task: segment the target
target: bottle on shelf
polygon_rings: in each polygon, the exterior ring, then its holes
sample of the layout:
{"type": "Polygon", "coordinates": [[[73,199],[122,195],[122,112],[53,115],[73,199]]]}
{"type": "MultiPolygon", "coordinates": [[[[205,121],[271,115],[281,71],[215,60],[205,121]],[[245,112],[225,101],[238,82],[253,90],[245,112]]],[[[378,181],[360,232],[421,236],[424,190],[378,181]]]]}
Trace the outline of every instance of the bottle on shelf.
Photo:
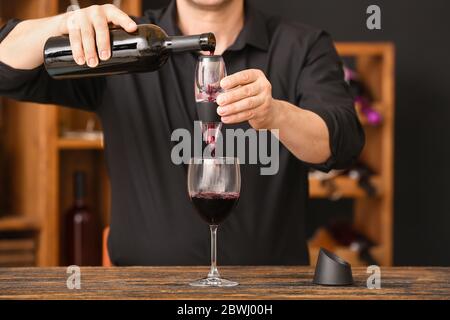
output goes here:
{"type": "Polygon", "coordinates": [[[86,65],[79,65],[75,62],[73,56],[68,35],[48,38],[44,48],[44,64],[49,75],[56,79],[78,78],[110,75],[137,72],[148,72],[157,70],[165,64],[172,53],[190,51],[205,51],[214,52],[216,43],[214,34],[210,33],[188,36],[173,36],[169,37],[160,27],[150,24],[138,25],[137,31],[129,33],[120,28],[114,28],[110,29],[111,50],[111,58],[106,61],[100,61],[97,67],[91,68],[86,65]]]}
{"type": "Polygon", "coordinates": [[[376,126],[381,124],[382,120],[382,116],[377,110],[373,108],[372,102],[373,100],[372,96],[367,88],[363,82],[359,79],[358,74],[354,71],[344,66],[345,79],[349,86],[352,94],[354,98],[355,103],[357,103],[360,108],[361,113],[367,120],[370,125],[376,126]]]}
{"type": "Polygon", "coordinates": [[[341,222],[335,222],[328,225],[327,229],[333,238],[339,245],[347,247],[351,250],[357,252],[361,261],[369,265],[378,265],[378,263],[373,256],[369,250],[375,245],[370,239],[360,232],[353,227],[353,225],[347,222],[339,221],[341,222]]]}
{"type": "Polygon", "coordinates": [[[370,179],[373,175],[374,171],[365,164],[361,162],[357,162],[350,168],[345,172],[349,177],[358,181],[358,186],[364,190],[369,197],[373,197],[377,194],[377,190],[376,186],[372,183],[370,179]]]}
{"type": "Polygon", "coordinates": [[[334,201],[340,200],[342,198],[342,194],[335,182],[335,178],[342,175],[344,171],[342,170],[336,170],[334,169],[326,173],[315,169],[310,169],[308,176],[311,178],[316,179],[321,182],[319,184],[327,190],[328,199],[334,201]]]}
{"type": "Polygon", "coordinates": [[[87,206],[86,199],[86,173],[79,171],[74,173],[73,183],[74,191],[74,202],[72,206],[65,215],[67,265],[89,266],[98,265],[100,261],[100,249],[99,232],[97,225],[96,218],[87,206]]]}
{"type": "Polygon", "coordinates": [[[370,197],[376,196],[378,191],[376,186],[372,183],[371,178],[375,173],[369,166],[362,162],[358,161],[352,165],[349,169],[343,170],[331,170],[330,172],[326,173],[313,169],[310,169],[309,174],[309,178],[314,178],[320,181],[321,185],[328,190],[328,198],[333,201],[341,199],[342,195],[340,191],[338,186],[336,185],[335,180],[338,177],[345,176],[352,179],[356,180],[359,188],[360,188],[370,197]]]}

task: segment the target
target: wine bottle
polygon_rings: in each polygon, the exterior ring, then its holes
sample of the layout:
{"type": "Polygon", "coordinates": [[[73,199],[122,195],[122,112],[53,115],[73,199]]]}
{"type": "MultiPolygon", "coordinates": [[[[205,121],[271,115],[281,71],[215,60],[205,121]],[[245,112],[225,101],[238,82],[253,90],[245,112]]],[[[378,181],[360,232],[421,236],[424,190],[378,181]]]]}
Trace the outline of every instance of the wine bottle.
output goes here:
{"type": "Polygon", "coordinates": [[[137,72],[148,72],[157,70],[163,66],[167,61],[171,53],[187,51],[205,51],[214,52],[216,41],[213,33],[207,33],[190,36],[175,36],[169,37],[160,27],[150,24],[138,25],[137,31],[129,33],[120,28],[114,28],[110,30],[111,52],[111,58],[106,61],[100,61],[97,67],[91,68],[86,65],[79,65],[75,62],[73,57],[69,39],[67,35],[49,38],[46,42],[44,49],[44,64],[49,75],[56,79],[78,78],[85,77],[101,76],[137,72]]]}
{"type": "Polygon", "coordinates": [[[72,206],[66,214],[66,243],[67,265],[90,266],[99,265],[100,249],[99,251],[100,244],[98,231],[95,217],[86,204],[86,176],[84,172],[74,172],[74,202],[72,206]]]}
{"type": "Polygon", "coordinates": [[[348,68],[344,67],[345,79],[349,86],[351,92],[354,98],[355,103],[357,103],[360,107],[361,113],[366,117],[367,121],[370,125],[376,126],[382,123],[382,115],[378,111],[373,108],[372,104],[373,98],[366,86],[360,80],[356,72],[348,68]]]}
{"type": "Polygon", "coordinates": [[[357,230],[350,224],[346,222],[337,222],[330,224],[327,228],[334,240],[336,240],[339,245],[345,246],[357,252],[358,252],[360,259],[369,265],[379,265],[375,259],[372,255],[370,251],[374,244],[370,239],[363,234],[357,230]]]}
{"type": "Polygon", "coordinates": [[[377,194],[377,189],[375,185],[370,180],[374,173],[374,171],[362,162],[357,162],[349,169],[346,172],[349,177],[358,180],[358,186],[364,190],[368,196],[372,197],[377,194]]]}

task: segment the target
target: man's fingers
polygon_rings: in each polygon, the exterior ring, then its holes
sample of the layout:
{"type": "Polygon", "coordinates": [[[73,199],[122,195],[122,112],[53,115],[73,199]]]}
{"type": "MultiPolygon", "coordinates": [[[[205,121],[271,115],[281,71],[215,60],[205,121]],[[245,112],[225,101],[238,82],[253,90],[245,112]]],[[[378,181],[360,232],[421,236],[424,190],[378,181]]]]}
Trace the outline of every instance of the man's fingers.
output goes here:
{"type": "Polygon", "coordinates": [[[78,65],[84,65],[86,61],[85,58],[83,49],[80,29],[78,25],[75,20],[76,19],[70,18],[69,18],[67,22],[67,28],[68,30],[70,43],[72,51],[72,55],[75,61],[78,65]]]}
{"type": "Polygon", "coordinates": [[[250,109],[252,110],[247,110],[231,115],[220,118],[222,122],[228,124],[238,123],[251,120],[254,118],[258,111],[258,109],[250,109]]]}
{"type": "Polygon", "coordinates": [[[227,105],[223,107],[218,107],[217,111],[219,115],[223,117],[232,115],[245,111],[251,110],[257,108],[262,104],[263,104],[265,100],[263,95],[257,95],[259,96],[255,96],[240,100],[234,103],[227,105]]]}
{"type": "Polygon", "coordinates": [[[85,58],[88,66],[91,67],[96,67],[98,64],[98,59],[95,42],[95,37],[92,25],[89,24],[81,28],[81,33],[84,52],[85,58]]]}
{"type": "Polygon", "coordinates": [[[111,22],[115,24],[116,25],[120,26],[128,32],[132,32],[136,31],[137,27],[136,23],[125,13],[113,5],[109,4],[105,5],[104,6],[104,11],[109,22],[111,22]]]}
{"type": "Polygon", "coordinates": [[[217,102],[220,106],[224,106],[246,98],[254,96],[260,93],[260,85],[257,81],[237,88],[233,90],[222,93],[217,97],[217,102]]]}
{"type": "Polygon", "coordinates": [[[109,30],[107,21],[106,17],[102,11],[98,9],[99,10],[93,10],[91,16],[91,21],[93,26],[95,30],[95,35],[98,54],[101,60],[108,60],[111,55],[111,50],[109,30]]]}
{"type": "Polygon", "coordinates": [[[98,59],[96,47],[95,42],[95,34],[94,29],[90,21],[83,11],[78,11],[74,14],[77,15],[77,21],[80,27],[83,48],[86,61],[89,67],[96,67],[98,64],[98,59]]]}
{"type": "Polygon", "coordinates": [[[111,48],[108,22],[111,22],[123,28],[128,32],[136,31],[137,25],[129,16],[113,5],[109,4],[105,5],[96,5],[83,9],[77,10],[69,14],[65,25],[69,32],[69,36],[74,59],[77,63],[81,65],[85,63],[90,67],[96,67],[99,62],[99,56],[103,60],[108,60],[111,56],[111,48]]]}
{"type": "Polygon", "coordinates": [[[220,84],[223,89],[230,89],[240,85],[244,85],[248,84],[257,80],[259,76],[261,71],[253,69],[247,69],[249,70],[244,70],[233,74],[222,79],[220,84]]]}

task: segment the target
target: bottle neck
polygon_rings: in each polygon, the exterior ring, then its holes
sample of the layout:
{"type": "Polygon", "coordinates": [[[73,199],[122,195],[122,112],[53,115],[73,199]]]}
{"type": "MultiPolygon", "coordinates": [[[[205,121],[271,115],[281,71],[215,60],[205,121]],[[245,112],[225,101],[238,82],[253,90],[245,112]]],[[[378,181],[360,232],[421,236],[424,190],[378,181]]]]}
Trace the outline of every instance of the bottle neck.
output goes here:
{"type": "Polygon", "coordinates": [[[74,202],[74,207],[79,208],[84,208],[86,205],[85,198],[76,198],[74,202]]]}
{"type": "Polygon", "coordinates": [[[210,33],[203,34],[190,36],[172,36],[167,38],[164,44],[166,48],[173,52],[194,51],[207,51],[214,52],[216,43],[215,39],[214,34],[210,33]]]}
{"type": "Polygon", "coordinates": [[[74,203],[77,207],[84,206],[85,202],[85,195],[86,197],[85,190],[85,180],[86,180],[84,172],[76,172],[74,176],[74,203]]]}

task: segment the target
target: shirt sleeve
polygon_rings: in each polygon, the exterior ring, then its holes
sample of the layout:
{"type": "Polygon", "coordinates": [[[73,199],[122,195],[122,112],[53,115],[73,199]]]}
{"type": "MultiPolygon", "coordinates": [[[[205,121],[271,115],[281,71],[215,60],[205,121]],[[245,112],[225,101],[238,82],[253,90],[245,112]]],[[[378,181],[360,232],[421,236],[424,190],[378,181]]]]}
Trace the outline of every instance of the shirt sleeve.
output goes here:
{"type": "MultiPolygon", "coordinates": [[[[50,77],[42,65],[34,69],[28,70],[16,69],[0,61],[0,95],[18,100],[47,104],[57,104],[69,107],[83,109],[89,111],[95,111],[99,105],[105,89],[105,79],[101,78],[66,80],[56,80],[50,77]]],[[[0,29],[0,43],[9,34],[20,21],[18,20],[11,20],[0,29]]]]}
{"type": "Polygon", "coordinates": [[[325,122],[329,132],[331,156],[324,164],[307,164],[310,166],[326,172],[332,169],[342,169],[352,164],[358,157],[365,143],[364,132],[355,111],[353,99],[348,86],[344,79],[342,63],[336,51],[331,38],[327,33],[322,31],[311,45],[297,82],[297,100],[300,107],[313,112],[320,116],[325,122]]]}

